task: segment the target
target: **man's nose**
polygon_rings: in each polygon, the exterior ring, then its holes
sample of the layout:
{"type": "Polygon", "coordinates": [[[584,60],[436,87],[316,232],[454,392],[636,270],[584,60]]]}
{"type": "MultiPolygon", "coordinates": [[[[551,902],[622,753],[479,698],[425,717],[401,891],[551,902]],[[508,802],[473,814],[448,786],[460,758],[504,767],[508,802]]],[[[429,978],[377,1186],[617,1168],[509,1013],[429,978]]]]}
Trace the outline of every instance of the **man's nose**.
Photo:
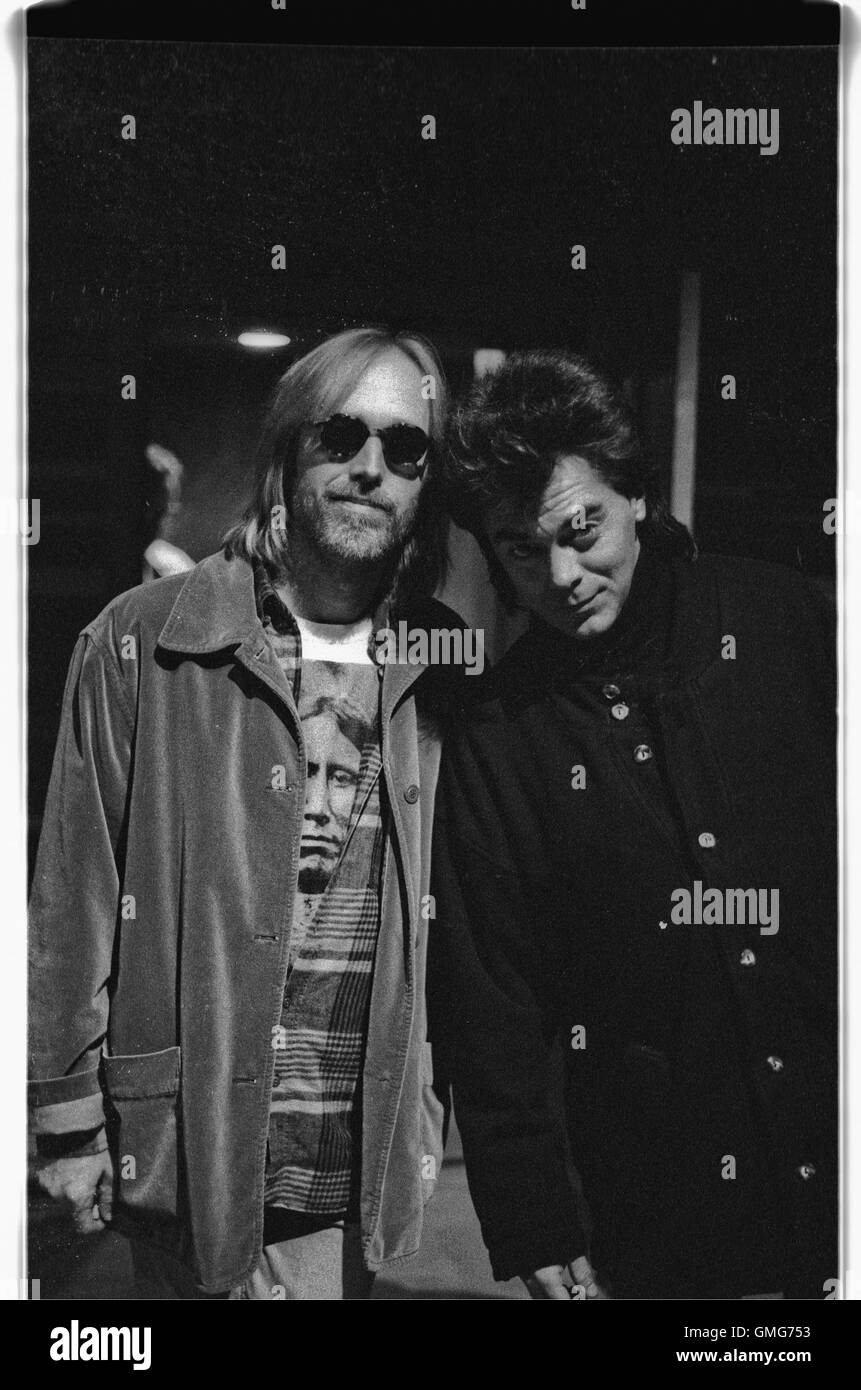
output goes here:
{"type": "Polygon", "coordinates": [[[304,817],[322,824],[330,819],[330,815],[325,778],[321,775],[309,777],[306,788],[306,795],[304,811],[304,817]]]}
{"type": "Polygon", "coordinates": [[[569,546],[554,545],[551,550],[550,557],[550,578],[552,586],[557,589],[576,589],[583,577],[583,570],[578,552],[569,546]]]}
{"type": "Polygon", "coordinates": [[[384,474],[384,457],[381,442],[378,437],[370,435],[361,450],[356,454],[350,464],[350,476],[353,480],[376,484],[380,482],[384,474]]]}

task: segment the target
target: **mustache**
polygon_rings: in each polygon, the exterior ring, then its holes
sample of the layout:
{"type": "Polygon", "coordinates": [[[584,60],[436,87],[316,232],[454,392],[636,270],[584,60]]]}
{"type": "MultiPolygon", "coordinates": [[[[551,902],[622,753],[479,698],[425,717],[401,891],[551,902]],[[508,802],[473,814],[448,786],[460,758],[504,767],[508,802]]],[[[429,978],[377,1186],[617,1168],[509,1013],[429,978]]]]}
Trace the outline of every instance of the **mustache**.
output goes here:
{"type": "Polygon", "coordinates": [[[358,502],[367,505],[373,506],[391,515],[393,511],[393,505],[382,498],[373,496],[366,493],[336,491],[330,488],[325,494],[328,500],[338,500],[358,502]]]}

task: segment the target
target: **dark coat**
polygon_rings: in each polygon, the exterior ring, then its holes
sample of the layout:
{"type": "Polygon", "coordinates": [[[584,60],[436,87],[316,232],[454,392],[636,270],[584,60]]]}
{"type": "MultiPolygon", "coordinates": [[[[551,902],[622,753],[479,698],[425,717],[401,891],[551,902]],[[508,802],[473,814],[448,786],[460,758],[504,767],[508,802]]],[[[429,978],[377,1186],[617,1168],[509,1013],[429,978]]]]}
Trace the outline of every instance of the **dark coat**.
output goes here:
{"type": "Polygon", "coordinates": [[[498,1279],[569,1260],[586,1247],[546,1080],[552,1037],[564,1038],[568,1137],[592,1216],[592,1262],[620,1297],[733,1296],[790,1287],[803,1271],[808,1287],[834,1275],[836,1108],[836,819],[833,647],[825,601],[792,572],[742,559],[673,560],[675,594],[668,684],[650,697],[571,670],[569,640],[528,632],[483,683],[444,753],[435,830],[435,889],[439,915],[432,941],[431,1025],[446,1042],[471,1191],[498,1279]],[[672,921],[673,892],[701,888],[779,890],[779,925],[682,925],[672,921]]]}
{"type": "MultiPolygon", "coordinates": [[[[80,1132],[107,1122],[118,1165],[115,1225],[180,1255],[210,1292],[240,1283],[256,1265],[262,1242],[265,1157],[274,1059],[272,1035],[281,1018],[304,796],[304,748],[294,698],[257,617],[251,565],[216,553],[182,576],[166,578],[121,595],[81,634],[71,663],[34,880],[30,941],[31,1096],[36,1131],[44,1135],[80,1132]]],[[[361,1221],[365,1259],[370,1269],[415,1252],[442,1150],[443,1107],[433,1090],[424,997],[431,821],[447,687],[456,672],[392,663],[382,670],[382,773],[391,815],[363,1081],[361,1221]]],[[[460,626],[452,611],[431,600],[410,619],[422,628],[460,626]]]]}

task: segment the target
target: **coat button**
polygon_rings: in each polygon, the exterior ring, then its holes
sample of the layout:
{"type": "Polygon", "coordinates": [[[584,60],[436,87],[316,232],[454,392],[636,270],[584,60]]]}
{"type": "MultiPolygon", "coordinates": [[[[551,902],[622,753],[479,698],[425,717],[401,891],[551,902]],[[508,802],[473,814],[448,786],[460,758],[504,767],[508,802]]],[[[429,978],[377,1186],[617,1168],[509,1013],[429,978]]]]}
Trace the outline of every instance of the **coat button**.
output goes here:
{"type": "Polygon", "coordinates": [[[412,784],[404,790],[404,798],[408,804],[413,804],[418,801],[419,795],[419,788],[416,784],[412,784]]]}
{"type": "Polygon", "coordinates": [[[699,846],[705,849],[709,849],[714,848],[717,842],[714,833],[705,830],[698,835],[698,842],[699,846]]]}
{"type": "Polygon", "coordinates": [[[806,1181],[815,1176],[816,1170],[814,1166],[810,1164],[803,1164],[799,1166],[798,1171],[801,1177],[806,1181]]]}
{"type": "Polygon", "coordinates": [[[640,744],[634,750],[634,758],[637,763],[643,763],[649,761],[653,756],[653,750],[647,744],[640,744]]]}
{"type": "Polygon", "coordinates": [[[621,721],[627,718],[629,713],[629,706],[623,702],[620,702],[612,706],[611,711],[612,716],[617,720],[621,721]]]}
{"type": "Polygon", "coordinates": [[[767,1059],[768,1066],[775,1072],[778,1072],[782,1070],[784,1065],[782,1059],[774,1055],[770,1055],[767,1059]]]}
{"type": "Polygon", "coordinates": [[[744,966],[751,966],[756,964],[756,957],[754,952],[749,949],[744,949],[740,955],[740,964],[744,966]]]}
{"type": "Polygon", "coordinates": [[[602,692],[605,698],[609,700],[613,700],[620,696],[621,692],[619,687],[616,685],[611,683],[609,684],[605,684],[602,688],[602,692]]]}

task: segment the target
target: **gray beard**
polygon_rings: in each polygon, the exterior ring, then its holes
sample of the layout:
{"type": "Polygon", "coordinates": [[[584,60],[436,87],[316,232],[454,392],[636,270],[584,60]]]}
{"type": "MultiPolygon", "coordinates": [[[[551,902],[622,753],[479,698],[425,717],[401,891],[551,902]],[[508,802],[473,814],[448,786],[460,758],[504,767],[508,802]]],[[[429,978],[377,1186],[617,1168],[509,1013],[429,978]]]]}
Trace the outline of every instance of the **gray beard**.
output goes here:
{"type": "Polygon", "coordinates": [[[328,499],[319,499],[300,485],[294,494],[290,514],[290,528],[300,531],[309,548],[335,566],[383,565],[393,560],[404,548],[413,533],[418,505],[418,498],[410,511],[400,516],[384,511],[367,518],[360,514],[334,508],[328,499]]]}

